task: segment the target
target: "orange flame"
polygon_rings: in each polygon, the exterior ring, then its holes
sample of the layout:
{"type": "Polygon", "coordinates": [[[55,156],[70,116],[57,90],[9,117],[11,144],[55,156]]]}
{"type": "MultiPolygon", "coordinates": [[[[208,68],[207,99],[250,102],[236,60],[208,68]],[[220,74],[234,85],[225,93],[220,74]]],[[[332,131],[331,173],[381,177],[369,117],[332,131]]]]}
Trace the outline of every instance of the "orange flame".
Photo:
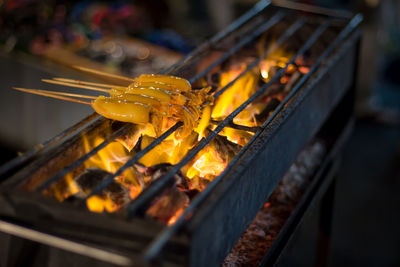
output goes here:
{"type": "Polygon", "coordinates": [[[180,216],[182,213],[184,209],[183,208],[179,209],[168,221],[167,224],[170,225],[174,224],[180,216]]]}
{"type": "MultiPolygon", "coordinates": [[[[212,109],[208,105],[203,111],[204,119],[201,119],[198,126],[190,135],[183,139],[177,139],[175,135],[171,135],[141,158],[138,162],[148,167],[163,163],[177,164],[187,153],[192,148],[198,143],[201,138],[206,136],[208,131],[217,126],[209,124],[209,118],[220,120],[225,118],[251,96],[255,93],[259,86],[260,79],[265,82],[269,81],[274,73],[276,67],[283,68],[291,55],[282,49],[278,49],[261,61],[259,65],[242,76],[217,99],[212,109]]],[[[117,142],[112,142],[84,163],[84,169],[92,167],[99,168],[114,174],[134,153],[130,151],[136,143],[137,139],[141,136],[140,148],[143,149],[153,142],[156,136],[154,127],[150,125],[138,126],[133,134],[131,143],[117,142]]],[[[223,172],[229,162],[221,154],[215,144],[211,143],[201,150],[191,162],[181,170],[184,175],[192,181],[188,188],[201,190],[205,187],[197,181],[204,179],[211,181],[223,172]]],[[[256,119],[256,115],[260,114],[267,105],[266,101],[256,101],[248,106],[234,118],[234,123],[251,127],[259,124],[256,119]]],[[[145,186],[140,180],[134,170],[128,168],[121,176],[116,178],[115,181],[129,190],[131,199],[137,198],[145,186]]],[[[115,212],[119,207],[107,196],[94,195],[87,200],[87,208],[94,212],[115,212]]],[[[219,134],[225,136],[229,141],[243,146],[251,139],[254,133],[226,127],[219,134]]],[[[53,190],[54,196],[60,201],[80,191],[79,187],[74,180],[76,174],[70,173],[65,176],[64,183],[68,184],[68,189],[63,191],[59,190],[53,190]]],[[[237,77],[246,67],[246,63],[232,65],[229,70],[222,73],[219,86],[221,89],[237,77]]],[[[84,152],[88,152],[105,140],[103,137],[98,136],[90,140],[85,136],[83,140],[84,152]]],[[[294,72],[295,65],[290,65],[285,76],[280,79],[280,84],[286,84],[290,78],[289,74],[294,72]]],[[[168,220],[168,225],[174,224],[185,209],[181,208],[168,220]]],[[[301,66],[297,69],[303,74],[308,72],[309,68],[301,66]]],[[[169,129],[171,122],[165,121],[162,129],[169,129]]],[[[265,207],[271,204],[266,203],[265,207]]]]}

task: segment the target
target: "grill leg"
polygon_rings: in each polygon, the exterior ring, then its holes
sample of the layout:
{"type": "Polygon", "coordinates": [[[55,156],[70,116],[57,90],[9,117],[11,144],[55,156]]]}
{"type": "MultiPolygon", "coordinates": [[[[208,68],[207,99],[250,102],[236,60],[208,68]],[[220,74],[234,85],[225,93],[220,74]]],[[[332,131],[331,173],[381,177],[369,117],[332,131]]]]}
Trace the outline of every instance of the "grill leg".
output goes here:
{"type": "Polygon", "coordinates": [[[322,199],[320,209],[319,225],[317,245],[317,253],[316,266],[327,266],[328,264],[330,247],[331,239],[331,234],[333,214],[334,199],[335,191],[335,184],[336,178],[335,180],[335,176],[322,199]]]}

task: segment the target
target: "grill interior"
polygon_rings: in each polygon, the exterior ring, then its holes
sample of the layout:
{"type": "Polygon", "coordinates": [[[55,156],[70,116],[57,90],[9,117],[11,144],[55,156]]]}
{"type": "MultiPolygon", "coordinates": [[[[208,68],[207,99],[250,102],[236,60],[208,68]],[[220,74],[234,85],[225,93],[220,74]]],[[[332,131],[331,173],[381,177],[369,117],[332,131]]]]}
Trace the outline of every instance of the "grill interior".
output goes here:
{"type": "MultiPolygon", "coordinates": [[[[217,105],[234,87],[238,92],[251,83],[249,97],[240,99],[237,106],[212,118],[204,138],[192,137],[180,156],[167,160],[154,159],[155,151],[172,145],[168,141],[183,124],[178,122],[156,138],[138,138],[136,125],[110,121],[94,114],[1,168],[0,174],[10,177],[1,185],[1,197],[5,204],[1,209],[2,219],[56,237],[57,247],[80,254],[71,258],[84,256],[119,265],[128,265],[134,262],[161,260],[178,264],[202,265],[207,262],[220,263],[240,234],[263,204],[299,151],[317,132],[346,93],[353,86],[358,36],[357,29],[362,17],[307,7],[309,12],[305,12],[302,5],[288,8],[285,1],[281,6],[263,0],[229,27],[163,73],[187,78],[195,89],[210,85],[217,105]],[[92,162],[111,147],[122,151],[112,171],[99,168],[92,162]],[[211,148],[224,164],[222,169],[214,165],[204,172],[202,168],[192,168],[211,148]],[[93,249],[83,252],[72,249],[77,243],[93,249]],[[246,112],[253,112],[250,120],[238,120],[246,112]],[[97,201],[103,203],[102,209],[91,208],[97,201]],[[140,182],[125,177],[142,177],[140,182]],[[99,214],[88,210],[104,212],[99,214]]],[[[47,236],[39,236],[40,241],[47,236]]]]}

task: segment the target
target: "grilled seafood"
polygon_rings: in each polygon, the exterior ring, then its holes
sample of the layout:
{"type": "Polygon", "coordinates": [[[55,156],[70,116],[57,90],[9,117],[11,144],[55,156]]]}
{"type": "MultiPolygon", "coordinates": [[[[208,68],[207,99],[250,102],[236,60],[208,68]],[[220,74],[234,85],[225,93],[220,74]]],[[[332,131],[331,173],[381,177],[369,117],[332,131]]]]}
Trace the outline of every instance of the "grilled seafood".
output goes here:
{"type": "Polygon", "coordinates": [[[206,87],[202,89],[193,90],[189,82],[183,78],[164,75],[145,74],[131,80],[131,83],[127,86],[121,86],[78,81],[61,78],[55,78],[52,80],[42,80],[46,82],[104,92],[109,96],[102,95],[95,97],[69,93],[40,90],[17,88],[16,89],[22,91],[61,99],[91,105],[94,110],[99,114],[110,119],[137,124],[151,124],[154,128],[156,135],[159,136],[165,127],[179,121],[183,122],[183,127],[175,133],[177,138],[183,138],[187,136],[194,130],[202,136],[211,116],[209,107],[213,102],[213,97],[207,94],[212,87],[206,87]],[[90,102],[76,99],[70,97],[85,98],[93,99],[90,102]]]}

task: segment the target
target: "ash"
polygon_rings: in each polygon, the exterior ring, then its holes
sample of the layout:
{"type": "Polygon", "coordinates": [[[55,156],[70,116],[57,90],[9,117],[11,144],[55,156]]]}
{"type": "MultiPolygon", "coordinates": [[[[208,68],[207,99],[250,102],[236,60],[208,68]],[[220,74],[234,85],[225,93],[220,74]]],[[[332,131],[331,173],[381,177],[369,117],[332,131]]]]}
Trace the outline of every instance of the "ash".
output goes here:
{"type": "Polygon", "coordinates": [[[273,243],[281,229],[301,198],[306,188],[311,181],[312,176],[317,168],[321,163],[326,151],[326,146],[324,142],[320,140],[316,140],[303,149],[282,179],[280,183],[263,207],[258,213],[253,221],[241,237],[223,263],[222,266],[257,266],[273,243]]]}

